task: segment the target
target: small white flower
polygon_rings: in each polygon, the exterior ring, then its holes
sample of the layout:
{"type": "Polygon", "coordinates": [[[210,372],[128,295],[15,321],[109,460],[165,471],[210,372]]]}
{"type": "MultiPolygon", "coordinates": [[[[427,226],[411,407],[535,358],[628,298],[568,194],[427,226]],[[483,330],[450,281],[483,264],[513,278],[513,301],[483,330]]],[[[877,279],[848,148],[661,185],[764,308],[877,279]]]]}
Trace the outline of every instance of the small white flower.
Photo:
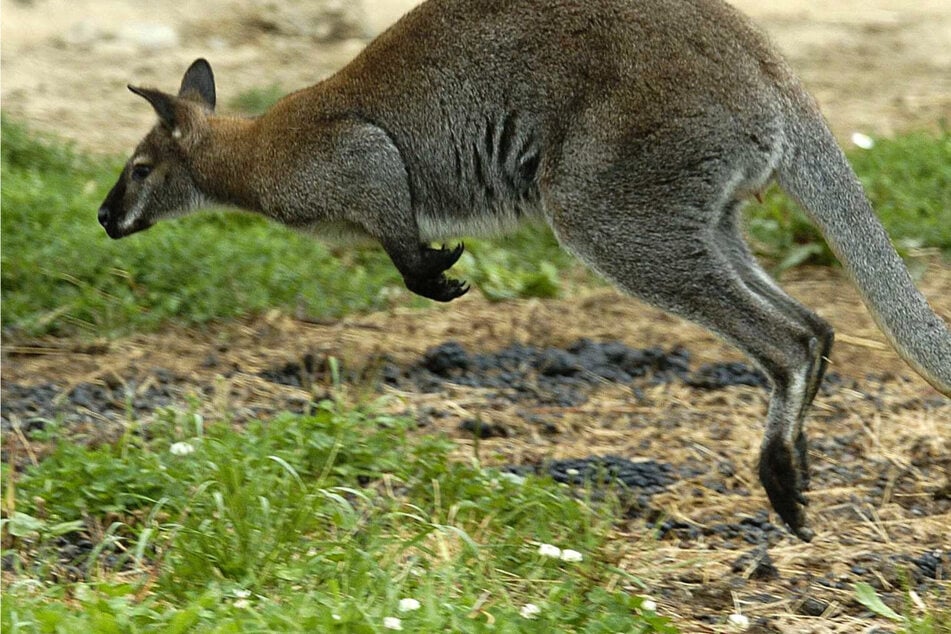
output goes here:
{"type": "Polygon", "coordinates": [[[556,546],[549,544],[541,544],[538,549],[538,553],[543,556],[558,559],[561,555],[561,549],[556,546]]]}
{"type": "Polygon", "coordinates": [[[251,591],[244,589],[234,589],[233,594],[236,598],[243,599],[247,598],[251,596],[251,591]]]}
{"type": "Polygon", "coordinates": [[[420,609],[421,605],[419,601],[414,598],[404,598],[399,601],[398,608],[400,612],[409,612],[414,611],[420,609]]]}
{"type": "Polygon", "coordinates": [[[383,619],[383,624],[384,628],[392,630],[402,630],[402,623],[400,618],[390,616],[383,619]]]}
{"type": "Polygon", "coordinates": [[[506,480],[513,484],[518,485],[524,485],[526,478],[522,476],[515,473],[509,472],[502,472],[499,476],[501,480],[506,480]]]}
{"type": "Polygon", "coordinates": [[[856,146],[862,149],[868,150],[873,148],[875,144],[874,140],[869,136],[859,132],[854,132],[851,137],[852,143],[856,146]]]}
{"type": "Polygon", "coordinates": [[[336,621],[340,621],[341,620],[341,616],[339,614],[333,613],[331,615],[332,620],[336,621]]]}
{"type": "Polygon", "coordinates": [[[583,556],[581,552],[571,549],[565,549],[561,551],[560,558],[562,561],[569,562],[579,562],[583,561],[583,556]]]}
{"type": "Polygon", "coordinates": [[[187,442],[176,442],[170,446],[169,450],[172,455],[179,456],[184,456],[193,453],[195,450],[194,446],[187,442]]]}
{"type": "Polygon", "coordinates": [[[233,604],[235,608],[242,609],[246,609],[250,608],[250,601],[245,598],[241,598],[236,600],[233,604]]]}
{"type": "Polygon", "coordinates": [[[745,630],[749,627],[750,623],[749,618],[744,615],[737,613],[732,613],[728,618],[728,622],[734,629],[739,630],[745,630]]]}
{"type": "Polygon", "coordinates": [[[650,612],[656,612],[657,606],[656,602],[650,599],[646,599],[642,601],[640,606],[642,610],[650,612]]]}
{"type": "Polygon", "coordinates": [[[523,618],[530,619],[535,619],[541,613],[541,609],[537,605],[530,603],[523,605],[520,610],[520,614],[523,618]]]}

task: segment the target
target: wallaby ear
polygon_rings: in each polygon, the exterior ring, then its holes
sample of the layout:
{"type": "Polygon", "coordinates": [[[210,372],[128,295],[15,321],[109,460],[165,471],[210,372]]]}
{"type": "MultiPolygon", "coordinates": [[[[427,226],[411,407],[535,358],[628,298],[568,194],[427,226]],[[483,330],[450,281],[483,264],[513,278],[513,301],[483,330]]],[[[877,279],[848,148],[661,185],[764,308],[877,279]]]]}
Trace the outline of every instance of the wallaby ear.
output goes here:
{"type": "Polygon", "coordinates": [[[176,125],[176,109],[175,107],[176,97],[155,89],[144,88],[128,85],[128,89],[132,92],[146,99],[153,107],[162,122],[171,129],[174,129],[176,125]]]}
{"type": "Polygon", "coordinates": [[[183,77],[178,97],[200,102],[207,107],[210,111],[214,110],[216,103],[216,94],[214,78],[210,64],[204,58],[199,58],[192,63],[183,77]]]}

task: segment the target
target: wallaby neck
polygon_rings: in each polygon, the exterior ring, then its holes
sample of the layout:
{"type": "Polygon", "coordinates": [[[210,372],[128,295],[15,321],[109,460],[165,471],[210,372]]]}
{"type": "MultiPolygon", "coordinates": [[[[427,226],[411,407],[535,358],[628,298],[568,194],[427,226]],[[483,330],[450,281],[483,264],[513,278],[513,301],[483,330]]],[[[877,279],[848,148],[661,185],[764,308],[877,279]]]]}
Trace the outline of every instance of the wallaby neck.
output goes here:
{"type": "Polygon", "coordinates": [[[237,207],[250,211],[266,213],[263,203],[264,194],[262,190],[271,175],[262,173],[268,144],[256,130],[256,120],[225,116],[221,117],[215,116],[207,119],[209,127],[206,137],[195,151],[193,166],[198,186],[214,202],[237,207]]]}

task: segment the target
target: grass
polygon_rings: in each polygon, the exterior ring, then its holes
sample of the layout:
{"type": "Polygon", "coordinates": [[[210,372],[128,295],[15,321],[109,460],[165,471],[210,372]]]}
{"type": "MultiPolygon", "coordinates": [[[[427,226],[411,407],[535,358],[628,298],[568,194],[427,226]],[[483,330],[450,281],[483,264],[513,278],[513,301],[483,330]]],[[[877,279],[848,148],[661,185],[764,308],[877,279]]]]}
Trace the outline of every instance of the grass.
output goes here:
{"type": "Polygon", "coordinates": [[[287,416],[251,424],[239,432],[225,421],[206,423],[195,414],[167,411],[145,431],[132,421],[120,442],[87,447],[76,443],[51,423],[32,439],[50,448],[46,458],[12,478],[7,464],[3,554],[13,571],[4,585],[2,625],[3,632],[231,632],[258,631],[383,632],[388,618],[399,618],[404,632],[676,632],[665,620],[642,607],[635,580],[616,570],[608,537],[617,510],[609,499],[594,503],[547,479],[511,477],[477,463],[449,461],[450,443],[438,438],[409,436],[414,421],[375,413],[373,408],[346,409],[326,400],[309,416],[287,416]],[[582,552],[581,562],[560,561],[538,553],[543,542],[582,552]],[[416,599],[419,609],[400,612],[400,600],[416,599]],[[521,615],[527,604],[539,606],[533,619],[521,615]]]}
{"type": "Polygon", "coordinates": [[[951,625],[951,613],[932,612],[919,616],[913,614],[912,605],[916,609],[921,608],[921,599],[912,591],[906,591],[907,603],[911,605],[907,608],[908,615],[898,613],[886,605],[878,595],[873,587],[866,582],[855,584],[854,590],[857,601],[878,617],[890,620],[901,626],[901,632],[908,634],[933,634],[948,630],[951,625]]]}
{"type": "Polygon", "coordinates": [[[254,116],[262,114],[288,92],[279,85],[275,83],[265,87],[252,88],[241,93],[234,97],[228,104],[231,109],[245,115],[254,116]]]}

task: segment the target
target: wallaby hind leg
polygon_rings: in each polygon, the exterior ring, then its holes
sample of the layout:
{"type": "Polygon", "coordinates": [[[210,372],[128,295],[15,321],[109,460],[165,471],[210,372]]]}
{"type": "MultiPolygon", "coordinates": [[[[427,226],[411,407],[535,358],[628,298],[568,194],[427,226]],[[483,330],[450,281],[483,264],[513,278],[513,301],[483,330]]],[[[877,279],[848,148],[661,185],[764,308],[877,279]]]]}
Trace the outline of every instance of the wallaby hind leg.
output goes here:
{"type": "Polygon", "coordinates": [[[718,236],[718,243],[733,265],[737,273],[753,291],[763,296],[787,312],[799,315],[801,323],[808,324],[812,329],[818,348],[818,355],[819,360],[808,380],[804,408],[799,416],[804,417],[807,409],[814,399],[827,369],[828,360],[834,340],[834,332],[830,324],[787,294],[761,266],[753,255],[739,229],[738,217],[742,204],[742,200],[736,200],[728,205],[717,226],[718,236]]]}
{"type": "MultiPolygon", "coordinates": [[[[798,310],[790,310],[793,299],[759,291],[743,278],[759,273],[721,244],[716,226],[724,209],[717,209],[723,192],[710,191],[708,197],[688,188],[671,193],[671,180],[664,179],[660,188],[644,188],[646,196],[630,192],[619,201],[616,193],[624,190],[615,171],[602,182],[589,176],[583,179],[587,191],[579,191],[577,179],[564,196],[550,190],[547,199],[552,227],[565,247],[628,293],[711,329],[749,355],[768,376],[773,388],[767,414],[766,434],[760,456],[760,478],[775,510],[798,537],[808,541],[814,533],[805,525],[804,500],[804,439],[801,435],[801,418],[807,402],[807,383],[821,364],[821,348],[813,324],[798,310]],[[612,192],[611,201],[598,192],[612,192]]],[[[682,177],[694,185],[711,180],[682,177]]]]}
{"type": "MultiPolygon", "coordinates": [[[[736,273],[751,290],[784,312],[796,327],[808,327],[813,331],[809,341],[811,365],[807,375],[804,396],[798,417],[799,427],[795,445],[802,486],[806,489],[809,481],[807,443],[804,427],[805,416],[818,391],[827,367],[828,359],[834,339],[834,331],[826,321],[788,295],[763,269],[753,255],[742,236],[738,226],[737,217],[742,202],[738,200],[728,206],[717,227],[718,233],[717,244],[727,257],[736,273]]],[[[767,479],[770,469],[767,461],[763,461],[760,466],[762,479],[767,479]]]]}

